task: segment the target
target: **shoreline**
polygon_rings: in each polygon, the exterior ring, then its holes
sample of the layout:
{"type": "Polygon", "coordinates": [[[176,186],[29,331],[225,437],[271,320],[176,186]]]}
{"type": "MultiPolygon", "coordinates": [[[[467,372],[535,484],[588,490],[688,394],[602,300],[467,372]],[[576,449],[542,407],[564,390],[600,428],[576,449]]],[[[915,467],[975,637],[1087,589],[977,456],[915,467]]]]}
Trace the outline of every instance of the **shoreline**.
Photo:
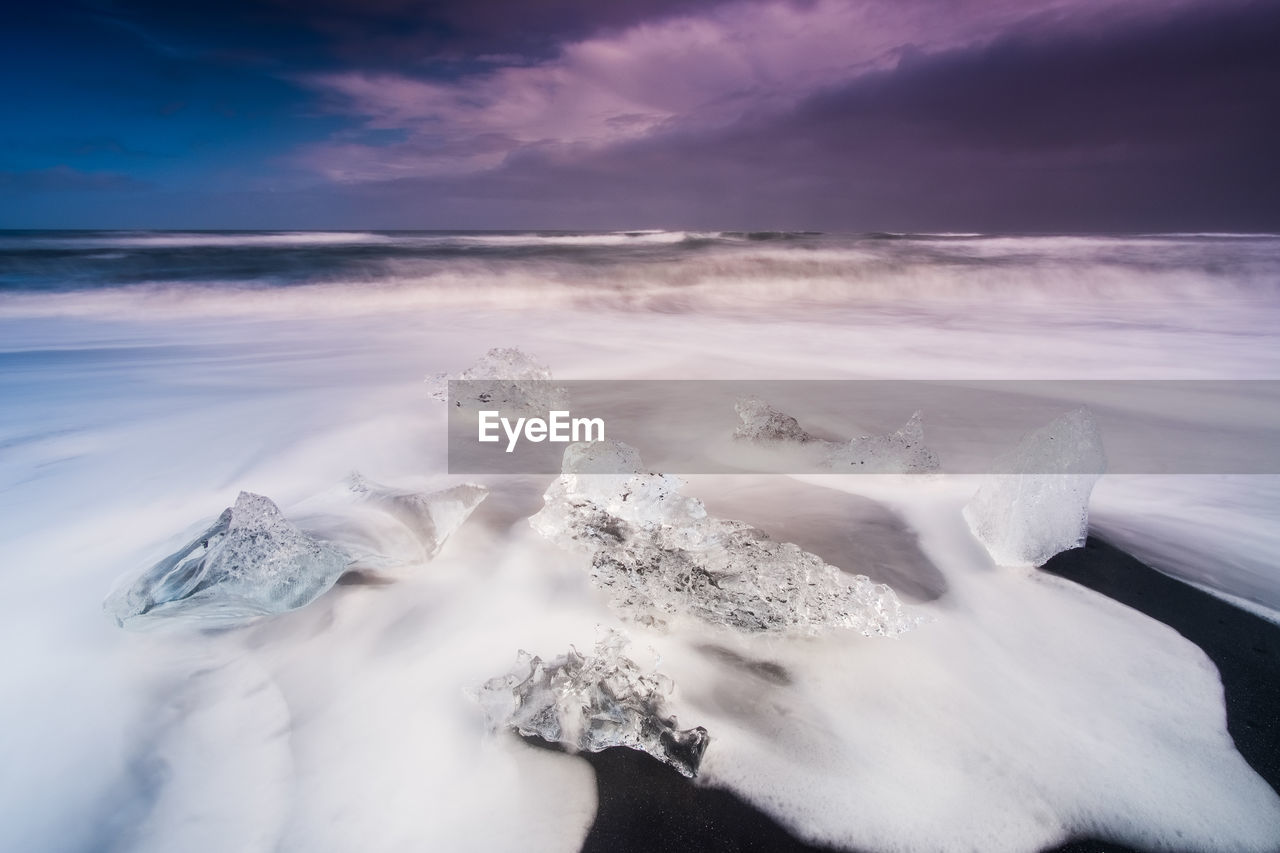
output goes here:
{"type": "MultiPolygon", "coordinates": [[[[1223,685],[1228,730],[1244,760],[1275,790],[1280,793],[1280,627],[1184,582],[1161,573],[1102,540],[1091,536],[1084,547],[1058,554],[1040,569],[1086,587],[1168,625],[1203,650],[1217,668],[1223,685]]],[[[598,812],[581,849],[583,853],[647,853],[672,850],[756,853],[860,853],[855,850],[807,844],[789,833],[783,826],[730,791],[697,785],[650,756],[618,746],[599,753],[580,753],[597,774],[598,812]]],[[[1081,837],[1037,853],[1136,853],[1135,849],[1104,838],[1081,837]]]]}

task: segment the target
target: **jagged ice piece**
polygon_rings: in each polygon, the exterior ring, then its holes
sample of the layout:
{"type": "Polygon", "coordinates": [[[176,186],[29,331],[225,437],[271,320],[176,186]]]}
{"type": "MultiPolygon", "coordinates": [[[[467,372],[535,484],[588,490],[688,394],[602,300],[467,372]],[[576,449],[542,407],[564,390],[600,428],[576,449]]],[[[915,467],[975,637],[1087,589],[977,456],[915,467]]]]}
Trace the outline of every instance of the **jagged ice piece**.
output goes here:
{"type": "Polygon", "coordinates": [[[420,562],[432,559],[437,555],[450,535],[460,527],[490,492],[486,487],[474,484],[463,484],[429,493],[395,489],[375,483],[356,473],[348,481],[347,488],[354,499],[384,512],[404,526],[411,534],[420,547],[420,562]]]}
{"type": "Polygon", "coordinates": [[[185,616],[212,621],[233,622],[305,606],[332,586],[347,571],[391,577],[431,559],[489,492],[484,486],[465,484],[426,494],[378,485],[355,473],[345,485],[302,504],[311,508],[295,524],[286,519],[273,501],[245,491],[209,528],[177,552],[156,564],[127,588],[110,595],[104,605],[122,627],[149,617],[185,616]]]}
{"type": "Polygon", "coordinates": [[[855,437],[848,444],[834,448],[828,457],[828,465],[839,471],[853,470],[862,473],[925,473],[938,471],[939,465],[937,456],[925,445],[921,412],[916,410],[903,427],[888,435],[855,437]]]}
{"type": "Polygon", "coordinates": [[[688,615],[713,624],[745,631],[810,635],[837,628],[850,628],[867,635],[893,635],[914,627],[918,620],[906,614],[894,591],[863,576],[848,574],[792,544],[776,542],[750,524],[707,517],[702,502],[681,495],[679,479],[656,474],[602,475],[604,484],[571,472],[585,453],[638,461],[635,450],[618,442],[596,442],[606,447],[587,450],[574,444],[566,451],[565,472],[544,494],[544,508],[529,520],[534,529],[559,545],[588,551],[592,560],[591,579],[609,594],[611,605],[625,617],[643,624],[663,626],[673,617],[688,615]]]}
{"type": "Polygon", "coordinates": [[[347,569],[350,558],[340,549],[310,537],[284,518],[277,506],[269,498],[242,491],[231,508],[226,509],[214,524],[173,555],[162,560],[141,576],[133,585],[108,598],[104,605],[122,627],[142,617],[183,615],[212,620],[235,620],[292,610],[305,605],[330,588],[347,569]]]}
{"type": "Polygon", "coordinates": [[[902,428],[887,435],[855,437],[845,444],[816,437],[803,429],[796,418],[782,412],[758,398],[742,398],[734,406],[742,422],[734,433],[734,439],[765,445],[788,443],[818,448],[822,455],[821,466],[840,472],[849,472],[881,474],[928,473],[938,471],[939,463],[936,454],[925,445],[921,411],[915,412],[902,428]]]}
{"type": "Polygon", "coordinates": [[[756,442],[792,441],[800,443],[807,443],[818,440],[802,428],[797,419],[778,410],[768,403],[758,398],[751,397],[738,400],[735,405],[735,409],[742,423],[735,429],[734,439],[756,442]]]}
{"type": "Polygon", "coordinates": [[[448,380],[467,382],[454,402],[461,408],[472,410],[495,410],[511,414],[540,414],[555,409],[566,409],[569,403],[565,388],[549,385],[553,377],[549,368],[517,348],[493,348],[473,366],[457,374],[436,374],[426,380],[432,385],[431,396],[437,400],[448,401],[448,380]]]}
{"type": "Polygon", "coordinates": [[[532,736],[576,750],[597,751],[618,746],[640,750],[670,765],[687,777],[694,777],[710,739],[704,727],[680,730],[676,718],[665,713],[665,700],[673,688],[671,680],[660,674],[642,672],[635,662],[622,654],[627,642],[621,634],[610,630],[590,654],[584,655],[571,648],[566,655],[547,661],[521,651],[512,672],[489,680],[476,691],[476,698],[493,729],[510,728],[525,736],[532,736]]]}
{"type": "Polygon", "coordinates": [[[1057,553],[1084,545],[1088,528],[1088,505],[1092,488],[1106,468],[1106,459],[1097,423],[1088,409],[1078,409],[1025,436],[1015,450],[999,459],[962,512],[973,533],[982,542],[997,564],[1008,566],[1040,566],[1057,553]]]}

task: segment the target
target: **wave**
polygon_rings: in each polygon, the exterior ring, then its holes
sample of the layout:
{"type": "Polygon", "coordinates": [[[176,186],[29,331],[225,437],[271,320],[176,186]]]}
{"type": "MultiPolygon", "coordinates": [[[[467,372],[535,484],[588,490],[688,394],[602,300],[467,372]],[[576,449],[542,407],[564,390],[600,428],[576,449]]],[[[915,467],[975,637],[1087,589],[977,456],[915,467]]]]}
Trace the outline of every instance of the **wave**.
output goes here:
{"type": "Polygon", "coordinates": [[[694,240],[713,240],[722,236],[722,232],[700,232],[648,230],[601,233],[555,233],[537,232],[514,234],[480,234],[460,235],[438,238],[443,242],[490,246],[598,246],[602,247],[644,245],[672,245],[694,240]]]}
{"type": "Polygon", "coordinates": [[[488,246],[586,246],[671,245],[693,240],[715,240],[725,232],[644,230],[600,233],[592,232],[369,232],[330,231],[248,232],[29,232],[0,235],[0,251],[18,249],[39,249],[60,250],[105,249],[283,247],[378,245],[423,246],[471,245],[488,246]]]}
{"type": "Polygon", "coordinates": [[[285,232],[167,232],[72,232],[64,235],[55,232],[8,234],[0,235],[0,251],[19,249],[46,249],[53,250],[179,248],[283,247],[391,243],[389,235],[370,232],[317,232],[307,231],[285,232]]]}
{"type": "MultiPolygon", "coordinates": [[[[1257,322],[1280,315],[1280,239],[1228,242],[1166,237],[916,237],[891,240],[784,232],[647,231],[595,233],[347,233],[335,244],[329,232],[197,235],[211,240],[256,238],[254,249],[216,250],[158,249],[44,253],[0,249],[0,317],[148,311],[213,314],[375,312],[444,306],[507,309],[582,307],[667,313],[740,313],[765,307],[777,314],[819,321],[827,310],[919,312],[973,317],[975,309],[992,315],[1013,310],[1041,311],[1049,322],[1076,315],[1125,322],[1207,322],[1227,312],[1257,322]],[[1125,316],[1114,305],[1142,305],[1140,314],[1125,316]]],[[[187,234],[166,234],[167,246],[186,246],[187,234]]],[[[161,239],[161,235],[114,235],[113,240],[161,239]]]]}
{"type": "Polygon", "coordinates": [[[539,231],[516,232],[330,231],[248,232],[209,231],[177,232],[0,232],[0,252],[28,250],[69,251],[100,249],[266,248],[373,246],[426,249],[455,246],[503,247],[592,247],[671,246],[691,243],[790,240],[821,236],[821,232],[803,231],[708,231],[651,229],[603,232],[539,231]]]}

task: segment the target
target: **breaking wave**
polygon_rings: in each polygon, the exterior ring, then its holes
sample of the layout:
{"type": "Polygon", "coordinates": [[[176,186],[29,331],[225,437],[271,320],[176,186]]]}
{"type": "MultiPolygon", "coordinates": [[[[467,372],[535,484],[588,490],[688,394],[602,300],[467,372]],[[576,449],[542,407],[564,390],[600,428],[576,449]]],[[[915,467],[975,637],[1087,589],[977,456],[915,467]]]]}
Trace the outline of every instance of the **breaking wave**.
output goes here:
{"type": "Polygon", "coordinates": [[[372,312],[440,306],[510,308],[562,306],[663,312],[735,312],[766,305],[779,312],[811,315],[813,306],[868,310],[904,304],[925,311],[949,304],[987,304],[995,311],[1010,306],[1073,306],[1105,313],[1109,303],[1138,303],[1212,313],[1224,299],[1271,313],[1280,303],[1280,236],[1011,237],[960,235],[828,235],[798,232],[724,232],[642,231],[597,233],[356,232],[216,233],[136,232],[32,232],[0,236],[0,316],[126,312],[139,309],[235,315],[262,312],[372,312]]]}
{"type": "MultiPolygon", "coordinates": [[[[977,485],[962,478],[700,478],[682,486],[716,518],[735,519],[851,574],[888,575],[927,624],[889,641],[846,631],[815,637],[743,632],[681,611],[666,634],[627,620],[597,585],[681,533],[673,524],[601,559],[548,545],[528,523],[549,483],[536,477],[503,477],[427,566],[414,562],[425,545],[399,517],[331,489],[357,468],[398,498],[450,488],[442,414],[421,379],[457,373],[490,347],[525,347],[560,378],[1234,378],[1279,376],[1280,239],[1273,237],[1012,237],[659,231],[606,233],[0,233],[0,536],[9,570],[0,625],[12,702],[0,706],[17,779],[0,831],[2,849],[581,850],[597,807],[597,783],[584,761],[484,733],[484,720],[464,692],[509,669],[520,647],[542,653],[573,689],[557,694],[687,735],[704,725],[712,740],[696,769],[711,788],[729,789],[808,841],[869,850],[1036,850],[1088,833],[1144,849],[1275,849],[1280,799],[1236,751],[1223,709],[1223,680],[1199,648],[1167,626],[1053,576],[997,567],[962,517],[977,485]],[[366,544],[386,572],[414,563],[394,584],[339,583],[309,603],[245,628],[124,634],[100,614],[103,592],[184,548],[217,562],[218,509],[239,503],[238,491],[267,496],[298,531],[366,544]],[[580,661],[599,624],[631,631],[635,667],[608,653],[580,661]],[[633,679],[632,711],[595,690],[603,676],[633,679]]],[[[1280,603],[1276,477],[1158,476],[1100,480],[1089,513],[1098,530],[1189,581],[1272,608],[1280,603]]],[[[581,706],[540,701],[536,706],[576,726],[581,706]]],[[[692,569],[721,558],[720,550],[685,555],[692,569]]],[[[305,546],[267,512],[261,526],[305,546]]],[[[605,738],[563,738],[580,747],[626,739],[605,738]]]]}

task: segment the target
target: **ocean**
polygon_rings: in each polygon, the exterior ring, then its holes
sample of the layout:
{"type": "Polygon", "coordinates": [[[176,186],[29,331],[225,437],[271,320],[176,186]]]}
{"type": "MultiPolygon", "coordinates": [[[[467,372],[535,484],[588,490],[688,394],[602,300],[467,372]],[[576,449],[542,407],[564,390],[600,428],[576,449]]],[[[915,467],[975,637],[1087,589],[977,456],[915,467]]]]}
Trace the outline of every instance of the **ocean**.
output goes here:
{"type": "MultiPolygon", "coordinates": [[[[592,770],[584,761],[489,733],[470,694],[526,650],[549,657],[592,645],[601,626],[628,631],[634,655],[670,677],[680,723],[711,732],[699,783],[730,790],[804,840],[865,850],[1036,850],[1086,833],[1152,848],[1270,850],[1280,833],[1280,798],[1233,749],[1215,665],[1177,632],[1110,599],[1033,569],[996,568],[960,515],[978,480],[965,475],[875,476],[688,476],[685,493],[854,572],[871,552],[921,625],[896,638],[756,636],[682,622],[663,632],[623,622],[589,581],[587,558],[543,540],[527,524],[552,478],[533,474],[488,478],[490,495],[435,559],[395,583],[343,583],[304,608],[234,628],[172,622],[147,631],[122,631],[102,609],[105,597],[209,526],[242,490],[269,496],[287,515],[356,472],[399,489],[435,489],[465,480],[447,470],[445,414],[425,379],[463,371],[495,347],[519,347],[562,380],[1280,380],[1280,235],[1035,236],[693,232],[320,232],[0,231],[0,538],[7,556],[0,633],[6,646],[4,730],[22,733],[5,760],[0,848],[19,850],[579,850],[597,809],[592,770]],[[740,660],[766,662],[789,675],[767,681],[740,660]]],[[[1280,618],[1280,476],[1234,473],[1104,475],[1091,494],[1089,531],[1166,573],[1274,621],[1280,618]]]]}

